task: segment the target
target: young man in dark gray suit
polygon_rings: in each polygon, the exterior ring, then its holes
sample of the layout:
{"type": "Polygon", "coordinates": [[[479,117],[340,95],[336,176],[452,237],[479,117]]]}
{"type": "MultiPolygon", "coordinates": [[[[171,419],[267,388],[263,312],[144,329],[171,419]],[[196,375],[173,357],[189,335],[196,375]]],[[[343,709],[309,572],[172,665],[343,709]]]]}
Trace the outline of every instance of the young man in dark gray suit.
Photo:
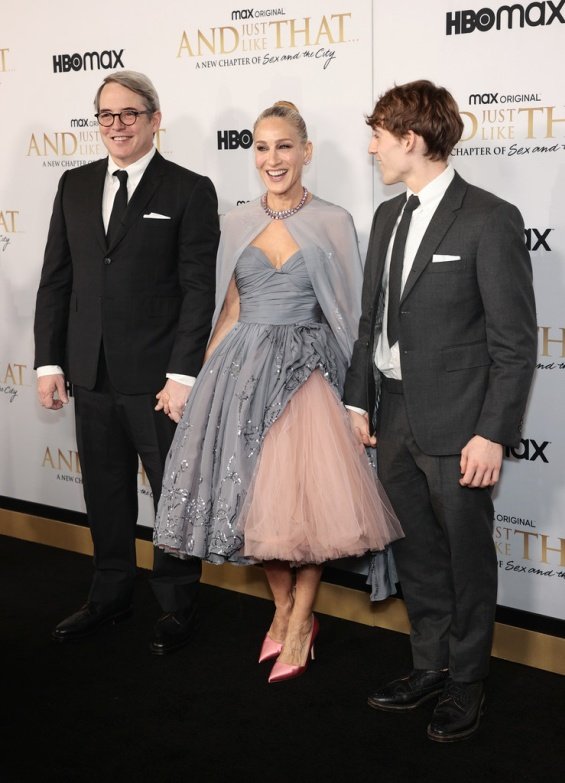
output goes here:
{"type": "Polygon", "coordinates": [[[374,216],[365,269],[362,316],[344,393],[355,431],[364,445],[377,444],[379,475],[403,527],[406,537],[393,545],[403,594],[410,618],[413,672],[380,688],[368,698],[371,707],[391,711],[411,710],[431,698],[439,696],[427,733],[431,740],[446,742],[469,738],[478,728],[484,705],[484,680],[488,671],[497,594],[497,562],[492,538],[493,510],[491,491],[500,476],[504,445],[517,446],[536,358],[536,322],[530,258],[525,246],[523,220],[515,206],[465,182],[448,164],[448,157],[464,129],[457,106],[449,92],[425,80],[394,87],[381,97],[367,121],[374,133],[368,151],[375,156],[384,184],[404,183],[408,192],[381,204],[374,216]]]}
{"type": "MultiPolygon", "coordinates": [[[[160,495],[164,463],[176,426],[203,358],[214,305],[215,263],[219,232],[217,200],[212,181],[164,159],[154,147],[154,136],[161,123],[158,95],[146,75],[122,70],[106,77],[94,98],[101,137],[110,157],[66,172],[61,178],[53,209],[36,307],[35,334],[39,401],[44,407],[58,411],[68,400],[64,381],[74,384],[77,439],[87,511],[93,539],[95,572],[87,604],[56,627],[52,637],[62,642],[86,636],[104,625],[129,615],[136,567],[135,542],[138,454],[144,466],[156,504],[160,495]]],[[[160,655],[184,645],[191,637],[201,565],[196,559],[178,560],[156,549],[152,583],[163,612],[155,627],[150,651],[160,655]]]]}

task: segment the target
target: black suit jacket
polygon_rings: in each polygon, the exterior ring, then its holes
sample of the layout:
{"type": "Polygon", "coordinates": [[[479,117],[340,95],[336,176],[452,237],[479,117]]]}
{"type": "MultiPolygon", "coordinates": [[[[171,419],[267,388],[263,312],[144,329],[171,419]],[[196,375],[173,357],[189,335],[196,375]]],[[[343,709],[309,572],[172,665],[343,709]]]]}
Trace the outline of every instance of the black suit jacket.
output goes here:
{"type": "MultiPolygon", "coordinates": [[[[531,264],[524,240],[524,224],[516,207],[483,190],[468,184],[457,173],[434,215],[420,245],[401,297],[399,343],[403,386],[408,416],[416,442],[424,452],[435,455],[458,453],[474,433],[507,445],[519,444],[521,424],[536,359],[537,335],[531,264]],[[453,256],[458,260],[433,261],[434,255],[453,256]]],[[[352,362],[346,378],[344,401],[373,413],[379,388],[374,371],[374,350],[381,330],[383,302],[382,280],[388,244],[397,218],[406,198],[404,194],[381,204],[374,216],[365,268],[359,336],[354,347],[352,362]]]]}
{"type": "Polygon", "coordinates": [[[150,162],[130,200],[123,223],[112,246],[107,247],[102,218],[102,198],[107,166],[107,158],[66,172],[60,180],[52,214],[36,306],[35,327],[35,366],[60,364],[71,382],[89,389],[95,385],[101,343],[103,343],[108,374],[115,388],[125,394],[154,392],[163,386],[166,371],[195,376],[200,369],[210,328],[214,302],[215,261],[219,234],[217,200],[212,181],[166,160],[157,152],[150,162]],[[168,219],[151,218],[149,214],[160,214],[168,219]]]}

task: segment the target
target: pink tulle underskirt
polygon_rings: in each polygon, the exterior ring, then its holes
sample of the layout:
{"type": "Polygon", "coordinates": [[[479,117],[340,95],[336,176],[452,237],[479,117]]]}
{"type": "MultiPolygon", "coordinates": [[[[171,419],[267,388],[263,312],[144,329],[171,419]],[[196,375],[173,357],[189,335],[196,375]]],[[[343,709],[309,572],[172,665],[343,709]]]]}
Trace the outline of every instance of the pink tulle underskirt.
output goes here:
{"type": "Polygon", "coordinates": [[[323,562],[348,556],[357,556],[372,550],[383,550],[387,544],[403,536],[400,525],[364,449],[358,443],[350,427],[348,414],[320,372],[316,370],[290,400],[281,415],[268,431],[262,447],[259,463],[238,524],[244,531],[244,555],[260,560],[283,560],[298,564],[323,562]]]}

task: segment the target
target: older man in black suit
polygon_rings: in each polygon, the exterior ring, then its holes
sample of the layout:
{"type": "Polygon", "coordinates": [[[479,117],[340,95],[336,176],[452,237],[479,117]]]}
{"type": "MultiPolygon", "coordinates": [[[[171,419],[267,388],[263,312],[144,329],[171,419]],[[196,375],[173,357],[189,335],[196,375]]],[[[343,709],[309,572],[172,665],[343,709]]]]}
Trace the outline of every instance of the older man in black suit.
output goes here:
{"type": "Polygon", "coordinates": [[[499,479],[504,445],[517,446],[536,357],[536,320],[530,260],[524,241],[524,224],[517,208],[495,196],[466,183],[448,164],[448,156],[461,135],[463,125],[455,101],[447,91],[425,80],[394,87],[381,97],[367,121],[374,133],[368,151],[376,157],[384,184],[404,183],[408,192],[381,204],[374,217],[366,264],[360,329],[345,387],[345,401],[351,408],[352,423],[364,445],[377,445],[380,477],[406,533],[393,547],[410,622],[414,671],[374,692],[368,699],[373,708],[392,711],[410,710],[439,694],[439,700],[427,731],[431,740],[445,742],[468,738],[478,729],[484,701],[483,683],[488,671],[497,594],[497,562],[492,538],[493,508],[490,491],[499,479]]]}
{"type": "MultiPolygon", "coordinates": [[[[109,157],[66,172],[60,180],[50,225],[36,307],[35,332],[39,400],[44,407],[58,411],[68,400],[64,382],[74,384],[77,438],[89,522],[93,538],[95,572],[87,604],[56,627],[52,637],[63,642],[92,633],[105,623],[118,621],[130,613],[135,567],[138,454],[148,476],[155,503],[159,498],[164,464],[175,428],[204,355],[214,303],[215,260],[219,234],[216,192],[210,180],[164,159],[153,144],[161,119],[158,96],[150,80],[141,73],[122,71],[106,76],[95,97],[96,115],[109,157]]],[[[164,653],[182,646],[191,637],[201,561],[180,561],[156,549],[152,583],[163,612],[156,625],[150,647],[153,653],[164,653]]]]}

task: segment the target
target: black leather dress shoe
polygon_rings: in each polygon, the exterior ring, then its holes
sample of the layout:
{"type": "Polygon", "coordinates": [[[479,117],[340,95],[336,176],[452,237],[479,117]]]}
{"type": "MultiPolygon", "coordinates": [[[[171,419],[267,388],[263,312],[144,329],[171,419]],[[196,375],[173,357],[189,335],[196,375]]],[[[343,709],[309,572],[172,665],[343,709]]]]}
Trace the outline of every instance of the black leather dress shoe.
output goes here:
{"type": "Polygon", "coordinates": [[[467,739],[473,735],[479,727],[481,717],[484,713],[484,687],[482,681],[469,683],[457,682],[449,679],[446,684],[438,702],[427,730],[427,735],[431,740],[439,742],[452,742],[467,739]]]}
{"type": "Polygon", "coordinates": [[[132,612],[131,606],[117,608],[115,605],[105,606],[92,602],[88,602],[76,612],[58,624],[51,635],[52,639],[62,642],[81,638],[93,633],[105,624],[112,622],[116,623],[129,617],[132,612]]]}
{"type": "Polygon", "coordinates": [[[414,669],[408,676],[392,681],[368,697],[368,703],[372,708],[388,711],[405,711],[413,709],[442,692],[445,683],[448,677],[448,671],[414,669]]]}
{"type": "Polygon", "coordinates": [[[166,654],[174,651],[186,645],[190,640],[193,634],[196,616],[194,611],[187,617],[177,613],[167,613],[162,615],[157,621],[154,627],[154,634],[149,646],[152,653],[158,655],[166,654]]]}

